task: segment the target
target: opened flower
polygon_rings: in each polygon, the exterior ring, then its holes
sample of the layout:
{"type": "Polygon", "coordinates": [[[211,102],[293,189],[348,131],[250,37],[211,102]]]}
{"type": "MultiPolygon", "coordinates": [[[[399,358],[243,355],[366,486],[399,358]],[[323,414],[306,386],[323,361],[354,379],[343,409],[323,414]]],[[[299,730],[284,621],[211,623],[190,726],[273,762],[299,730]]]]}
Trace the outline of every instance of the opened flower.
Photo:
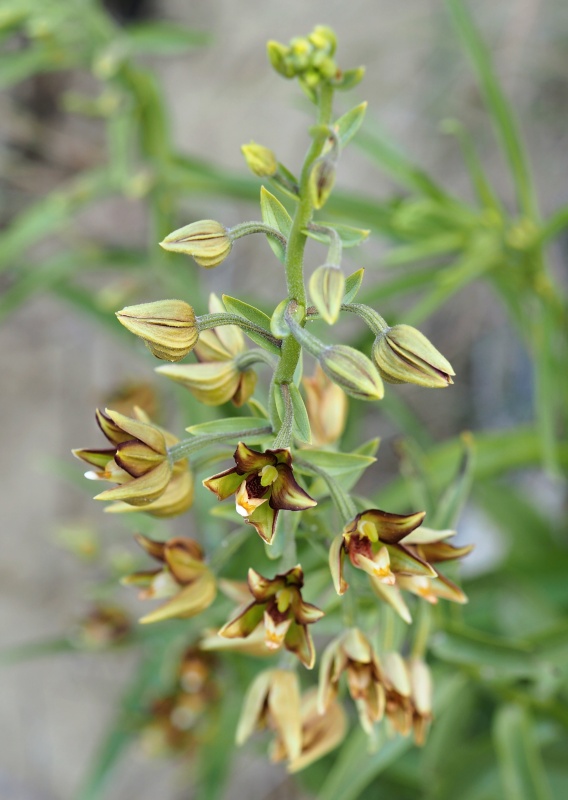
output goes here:
{"type": "MultiPolygon", "coordinates": [[[[202,331],[199,335],[199,339],[193,350],[198,360],[197,364],[170,365],[157,368],[157,372],[166,376],[190,390],[197,400],[207,405],[218,406],[231,400],[235,406],[242,406],[253,395],[257,378],[256,374],[250,367],[239,368],[238,356],[245,352],[246,346],[243,333],[238,326],[228,325],[202,331]]],[[[210,297],[209,307],[211,313],[225,312],[225,308],[219,299],[213,293],[210,297]]]]}
{"type": "Polygon", "coordinates": [[[300,511],[316,506],[317,502],[306,493],[295,480],[292,468],[292,458],[289,449],[267,450],[263,452],[252,450],[240,441],[234,454],[236,466],[203,481],[203,485],[223,500],[235,493],[236,499],[236,510],[248,523],[253,525],[262,538],[268,543],[272,543],[276,527],[277,516],[280,510],[300,511]]]}
{"type": "Polygon", "coordinates": [[[386,716],[394,730],[404,736],[408,736],[413,730],[416,744],[420,745],[424,743],[428,728],[432,718],[432,683],[430,671],[425,662],[420,659],[415,658],[405,661],[396,651],[385,654],[383,661],[386,696],[386,716]]]}
{"type": "Polygon", "coordinates": [[[425,512],[419,512],[406,516],[393,514],[376,509],[371,509],[357,515],[332,542],[329,557],[332,575],[337,593],[341,595],[347,590],[348,585],[343,576],[343,561],[346,554],[354,566],[363,570],[378,581],[391,586],[395,584],[397,575],[401,574],[425,576],[436,576],[433,568],[417,554],[401,543],[424,520],[425,512]]]}
{"type": "Polygon", "coordinates": [[[410,623],[412,618],[402,595],[403,590],[409,592],[432,604],[436,604],[440,598],[462,604],[467,603],[467,597],[461,589],[432,565],[445,561],[458,559],[468,554],[472,549],[472,545],[454,547],[445,540],[455,535],[455,530],[438,531],[421,527],[415,530],[405,538],[404,545],[407,550],[429,564],[433,572],[432,576],[401,574],[397,574],[395,585],[386,585],[371,577],[371,584],[376,594],[392,606],[402,619],[410,623]]]}
{"type": "Polygon", "coordinates": [[[216,595],[216,584],[214,576],[204,562],[203,552],[199,544],[192,539],[179,537],[163,542],[157,542],[140,535],[135,537],[137,542],[152,558],[160,563],[160,567],[156,569],[136,572],[124,578],[122,582],[126,585],[141,586],[140,599],[168,599],[165,603],[140,619],[140,623],[149,623],[171,618],[184,618],[197,615],[210,606],[216,595]]]}
{"type": "Polygon", "coordinates": [[[295,654],[308,669],[313,668],[315,661],[315,652],[312,639],[307,626],[319,620],[324,615],[322,611],[313,605],[304,601],[301,592],[304,582],[302,567],[298,565],[285,573],[277,575],[272,579],[265,578],[251,568],[248,573],[248,585],[253,601],[240,609],[236,615],[220,629],[219,635],[226,638],[245,638],[251,635],[259,625],[263,624],[265,643],[269,649],[276,650],[283,646],[295,654]]]}
{"type": "Polygon", "coordinates": [[[193,499],[193,479],[186,460],[178,461],[175,465],[170,462],[167,449],[178,441],[172,434],[150,423],[144,412],[136,407],[135,412],[136,418],[131,418],[112,410],[96,411],[97,423],[112,447],[107,449],[78,449],[73,451],[74,455],[96,469],[85,474],[90,479],[111,481],[119,485],[96,495],[95,500],[118,501],[107,509],[112,511],[141,510],[159,516],[172,516],[181,513],[191,506],[193,499]]]}

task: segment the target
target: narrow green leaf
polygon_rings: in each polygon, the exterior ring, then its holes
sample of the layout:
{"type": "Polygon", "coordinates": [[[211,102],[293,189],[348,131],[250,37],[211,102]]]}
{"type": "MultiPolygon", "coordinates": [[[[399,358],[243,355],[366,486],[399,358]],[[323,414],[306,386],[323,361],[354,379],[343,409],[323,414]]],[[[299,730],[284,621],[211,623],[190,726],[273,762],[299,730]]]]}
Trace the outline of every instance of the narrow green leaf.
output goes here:
{"type": "Polygon", "coordinates": [[[260,417],[246,417],[234,417],[230,418],[213,420],[191,426],[185,429],[194,436],[200,435],[228,433],[250,430],[266,426],[267,422],[266,418],[260,417]]]}
{"type": "Polygon", "coordinates": [[[537,216],[537,206],[527,157],[512,107],[505,96],[496,75],[490,52],[483,41],[463,0],[445,0],[456,28],[474,68],[489,111],[508,161],[516,187],[519,206],[524,212],[532,217],[537,216]]]}
{"type": "Polygon", "coordinates": [[[270,317],[257,308],[243,301],[223,293],[222,299],[226,309],[229,313],[234,313],[247,319],[257,325],[263,328],[268,332],[271,332],[270,325],[270,317]]]}
{"type": "Polygon", "coordinates": [[[363,279],[365,270],[361,268],[349,276],[345,280],[345,294],[343,300],[344,304],[353,302],[361,286],[363,279]]]}
{"type": "Polygon", "coordinates": [[[176,54],[197,46],[202,46],[211,42],[211,35],[203,31],[196,31],[179,24],[156,20],[149,23],[140,23],[127,27],[124,37],[127,52],[132,55],[141,54],[176,54]]]}
{"type": "Polygon", "coordinates": [[[310,449],[302,450],[302,459],[308,463],[320,468],[324,469],[334,477],[348,475],[354,470],[366,469],[376,461],[375,457],[353,453],[343,453],[331,451],[310,449]]]}
{"type": "Polygon", "coordinates": [[[527,709],[513,704],[508,704],[500,707],[495,715],[493,727],[493,735],[499,763],[501,780],[502,796],[504,800],[552,800],[552,799],[540,753],[537,745],[534,727],[527,709]]]}
{"type": "Polygon", "coordinates": [[[528,645],[509,642],[497,637],[491,636],[482,632],[464,628],[441,631],[434,636],[431,643],[432,650],[438,658],[449,663],[471,667],[478,669],[491,668],[498,674],[502,676],[527,677],[534,676],[540,665],[534,661],[532,650],[528,645]]]}
{"type": "MultiPolygon", "coordinates": [[[[288,237],[292,224],[292,219],[281,202],[262,185],[260,203],[263,222],[267,225],[278,230],[283,236],[288,237]]],[[[285,247],[281,242],[272,236],[267,236],[268,243],[279,260],[284,264],[285,256],[285,247]]]]}
{"type": "Polygon", "coordinates": [[[461,512],[470,494],[473,478],[475,451],[475,443],[472,435],[463,433],[461,438],[464,446],[464,453],[456,474],[454,478],[437,503],[434,517],[431,524],[434,529],[451,529],[455,527],[461,512]]]}
{"type": "Polygon", "coordinates": [[[340,147],[344,148],[355,135],[361,126],[365,117],[367,106],[367,102],[363,102],[346,113],[336,120],[333,126],[338,136],[340,147]]]}
{"type": "MultiPolygon", "coordinates": [[[[367,239],[370,233],[369,229],[361,229],[338,223],[317,220],[316,223],[319,226],[330,228],[336,231],[340,238],[344,248],[350,248],[358,245],[367,239]]],[[[326,244],[330,243],[330,235],[323,231],[306,229],[305,233],[311,238],[321,243],[326,244]]]]}

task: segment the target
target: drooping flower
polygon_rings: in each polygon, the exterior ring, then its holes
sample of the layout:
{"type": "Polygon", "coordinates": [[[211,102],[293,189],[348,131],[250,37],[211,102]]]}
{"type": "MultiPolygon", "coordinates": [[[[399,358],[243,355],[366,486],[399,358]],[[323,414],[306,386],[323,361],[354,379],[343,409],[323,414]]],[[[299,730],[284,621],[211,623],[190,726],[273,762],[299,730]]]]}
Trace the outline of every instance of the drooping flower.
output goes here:
{"type": "Polygon", "coordinates": [[[282,742],[287,758],[291,760],[298,758],[302,748],[301,717],[301,697],[299,680],[295,672],[281,669],[265,670],[258,674],[250,686],[245,696],[236,734],[236,744],[241,745],[251,736],[255,729],[268,728],[275,732],[282,742]]]}
{"type": "MultiPolygon", "coordinates": [[[[302,733],[300,754],[295,758],[289,758],[287,769],[291,774],[300,771],[328,753],[340,744],[346,735],[348,726],[347,717],[343,708],[337,700],[332,700],[324,713],[320,713],[318,706],[317,689],[312,689],[302,695],[301,702],[301,721],[302,733]]],[[[276,762],[286,758],[288,754],[284,742],[281,737],[277,735],[271,750],[271,759],[276,762]]]]}
{"type": "Polygon", "coordinates": [[[363,570],[379,582],[393,586],[399,574],[426,576],[435,576],[435,572],[430,565],[402,543],[410,533],[418,527],[424,519],[425,513],[421,511],[407,516],[394,514],[375,509],[371,509],[357,515],[332,542],[329,555],[331,572],[337,593],[341,595],[347,590],[348,585],[343,576],[343,561],[346,554],[354,566],[363,570]]]}
{"type": "Polygon", "coordinates": [[[329,379],[318,364],[313,376],[303,378],[302,382],[306,395],[306,403],[312,436],[312,443],[315,447],[335,443],[342,435],[346,422],[348,403],[346,394],[339,386],[329,379]]]}
{"type": "Polygon", "coordinates": [[[212,220],[201,220],[185,226],[170,233],[159,245],[164,249],[172,252],[185,254],[193,257],[197,264],[208,269],[215,267],[222,263],[229,254],[232,247],[232,239],[227,228],[219,222],[212,220]]]}
{"type": "Polygon", "coordinates": [[[315,652],[312,639],[307,626],[319,620],[324,615],[322,611],[313,605],[304,601],[301,592],[304,582],[302,567],[298,565],[284,573],[277,575],[271,579],[264,577],[251,568],[248,573],[248,587],[253,599],[249,604],[239,609],[236,615],[220,629],[219,635],[226,638],[247,638],[263,623],[265,644],[269,649],[276,650],[283,646],[298,657],[301,662],[309,669],[313,668],[315,661],[315,652]]]}
{"type": "Polygon", "coordinates": [[[383,379],[389,383],[410,383],[429,388],[443,388],[453,383],[454,370],[448,361],[419,330],[403,323],[386,329],[377,336],[372,349],[372,357],[383,379]]]}
{"type": "Polygon", "coordinates": [[[183,301],[172,299],[129,306],[116,313],[118,320],[130,331],[142,339],[155,357],[160,359],[174,362],[183,359],[194,347],[198,340],[199,331],[194,311],[190,305],[183,301]]]}
{"type": "Polygon", "coordinates": [[[385,692],[380,662],[369,639],[358,628],[350,628],[330,643],[322,655],[320,667],[318,699],[318,710],[323,714],[338,693],[341,674],[346,673],[349,692],[357,707],[360,722],[366,733],[371,734],[375,723],[382,719],[385,707],[385,692]]]}
{"type": "Polygon", "coordinates": [[[405,661],[398,652],[389,652],[383,657],[384,682],[386,693],[385,713],[393,729],[402,735],[407,736],[413,731],[416,744],[423,746],[432,716],[432,682],[430,670],[427,665],[422,659],[415,658],[405,661]]]}
{"type": "Polygon", "coordinates": [[[139,409],[135,409],[136,418],[131,418],[107,408],[104,412],[96,410],[96,418],[99,426],[112,447],[107,449],[81,449],[73,450],[74,455],[96,469],[86,473],[86,477],[97,480],[108,480],[119,485],[96,495],[95,500],[118,501],[107,510],[141,510],[159,516],[172,516],[181,513],[191,506],[193,499],[193,478],[186,459],[171,464],[167,449],[178,441],[172,434],[150,423],[146,415],[139,409]]]}
{"type": "Polygon", "coordinates": [[[216,595],[216,580],[204,561],[203,551],[197,542],[188,538],[177,537],[164,542],[155,541],[137,534],[136,541],[150,556],[160,563],[160,568],[132,573],[121,580],[124,584],[141,587],[140,599],[167,599],[165,603],[140,619],[140,623],[150,623],[172,618],[184,618],[197,615],[210,606],[216,595]]]}
{"type": "Polygon", "coordinates": [[[221,501],[235,493],[237,511],[248,523],[253,525],[264,540],[270,544],[273,539],[279,510],[301,511],[315,506],[317,502],[306,493],[295,480],[292,468],[292,458],[289,449],[268,450],[261,452],[250,449],[240,441],[234,454],[236,466],[202,481],[203,485],[215,494],[221,501]]]}
{"type": "MultiPolygon", "coordinates": [[[[227,325],[202,331],[199,335],[199,339],[193,351],[200,363],[192,364],[159,366],[156,371],[184,386],[202,403],[213,406],[220,405],[230,400],[238,407],[248,401],[255,389],[257,377],[255,371],[249,368],[239,369],[238,356],[247,350],[243,334],[239,327],[234,325],[227,325]]],[[[220,313],[226,311],[219,298],[212,294],[210,298],[209,307],[211,313],[220,313]]]]}

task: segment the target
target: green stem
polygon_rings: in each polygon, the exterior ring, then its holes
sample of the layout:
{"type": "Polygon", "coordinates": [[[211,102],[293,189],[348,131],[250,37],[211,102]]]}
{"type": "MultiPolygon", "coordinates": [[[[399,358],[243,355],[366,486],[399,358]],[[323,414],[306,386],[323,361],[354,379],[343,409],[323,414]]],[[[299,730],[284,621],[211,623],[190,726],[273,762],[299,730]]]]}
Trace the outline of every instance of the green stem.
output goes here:
{"type": "Polygon", "coordinates": [[[261,222],[252,221],[250,222],[241,223],[229,229],[229,234],[232,240],[235,240],[251,234],[260,233],[270,236],[280,241],[285,248],[287,244],[287,238],[278,230],[261,222]]]}
{"type": "Polygon", "coordinates": [[[282,340],[273,336],[264,328],[256,324],[237,314],[227,313],[211,313],[196,317],[196,321],[200,332],[204,330],[226,325],[236,325],[246,332],[251,332],[261,336],[279,349],[282,345],[282,340]]]}
{"type": "Polygon", "coordinates": [[[344,524],[350,522],[357,514],[357,510],[350,496],[344,492],[339,483],[325,470],[312,464],[308,461],[296,456],[295,463],[300,467],[324,480],[329,490],[330,496],[336,507],[344,524]]]}
{"type": "MultiPolygon", "coordinates": [[[[293,407],[288,383],[279,386],[284,402],[284,417],[279,431],[272,446],[273,449],[284,448],[289,447],[291,442],[294,419],[293,407]]],[[[277,386],[274,391],[278,391],[277,386]]]]}
{"type": "Polygon", "coordinates": [[[374,334],[377,335],[384,333],[389,330],[389,326],[379,313],[365,304],[351,303],[349,304],[341,304],[341,310],[353,313],[357,315],[364,320],[364,321],[374,334]]]}
{"type": "Polygon", "coordinates": [[[341,266],[342,252],[343,247],[341,238],[336,230],[327,226],[320,225],[312,222],[309,226],[309,230],[315,232],[322,233],[328,236],[330,240],[330,244],[326,260],[326,264],[339,267],[341,266]]]}
{"type": "Polygon", "coordinates": [[[239,370],[243,371],[251,366],[260,363],[266,364],[274,370],[276,367],[276,360],[270,354],[263,350],[258,349],[255,349],[238,354],[235,358],[235,362],[239,370]]]}
{"type": "Polygon", "coordinates": [[[254,436],[268,434],[272,433],[272,426],[267,426],[246,430],[239,432],[212,434],[197,436],[179,442],[167,450],[172,463],[184,459],[196,451],[215,443],[237,439],[240,440],[254,436]]]}
{"type": "Polygon", "coordinates": [[[287,309],[285,316],[285,320],[292,334],[293,339],[313,356],[318,359],[325,349],[325,345],[316,337],[299,324],[292,314],[287,309]]]}
{"type": "Polygon", "coordinates": [[[431,607],[425,602],[421,602],[419,606],[419,618],[416,627],[414,641],[412,647],[412,657],[422,659],[425,655],[432,626],[432,620],[431,607]]]}

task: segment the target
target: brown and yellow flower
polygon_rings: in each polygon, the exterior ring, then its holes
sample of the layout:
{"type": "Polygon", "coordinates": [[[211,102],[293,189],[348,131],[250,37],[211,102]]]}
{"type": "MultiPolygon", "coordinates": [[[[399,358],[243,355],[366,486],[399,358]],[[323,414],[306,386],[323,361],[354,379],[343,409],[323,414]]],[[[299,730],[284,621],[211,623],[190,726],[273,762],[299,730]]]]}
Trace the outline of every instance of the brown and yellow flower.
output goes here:
{"type": "Polygon", "coordinates": [[[413,731],[416,744],[423,745],[432,717],[432,683],[430,671],[425,662],[417,658],[405,661],[398,652],[389,652],[383,658],[384,682],[386,693],[386,702],[385,709],[386,715],[393,729],[402,735],[407,736],[413,731]]]}
{"type": "Polygon", "coordinates": [[[136,535],[136,541],[150,556],[160,563],[160,567],[156,569],[136,572],[122,579],[122,584],[141,587],[140,599],[166,599],[165,603],[140,619],[140,623],[150,623],[172,618],[184,618],[197,615],[210,606],[216,595],[216,580],[204,561],[203,551],[197,542],[188,538],[177,537],[164,542],[154,541],[141,535],[136,535]]]}
{"type": "Polygon", "coordinates": [[[378,582],[393,586],[399,574],[434,577],[436,573],[433,568],[416,553],[401,543],[410,533],[418,527],[424,519],[425,513],[421,511],[407,516],[394,514],[375,509],[371,509],[357,515],[332,542],[329,556],[331,572],[337,593],[341,595],[347,590],[348,585],[343,576],[343,561],[346,554],[354,566],[366,572],[378,582]]]}
{"type": "Polygon", "coordinates": [[[382,719],[385,707],[385,692],[380,662],[369,639],[358,628],[352,628],[345,631],[326,648],[321,658],[319,679],[318,706],[320,713],[324,713],[338,693],[341,674],[346,673],[349,692],[356,705],[360,722],[366,733],[371,734],[375,723],[382,719]]]}
{"type": "Polygon", "coordinates": [[[282,510],[300,511],[316,506],[317,502],[306,493],[295,480],[292,468],[292,457],[288,449],[267,450],[263,452],[253,450],[240,441],[234,454],[236,466],[202,481],[203,485],[223,500],[234,494],[236,498],[236,510],[248,523],[253,525],[261,537],[270,544],[274,537],[278,512],[282,510]]]}
{"type": "Polygon", "coordinates": [[[371,582],[373,589],[379,597],[389,603],[406,622],[411,623],[411,615],[402,595],[402,591],[407,591],[435,605],[439,599],[444,599],[462,604],[467,603],[467,597],[461,589],[432,565],[445,561],[458,559],[468,554],[473,549],[471,545],[456,547],[449,544],[446,540],[456,534],[453,530],[439,531],[421,527],[409,534],[404,540],[404,545],[407,550],[429,564],[433,574],[429,576],[414,574],[397,574],[395,585],[386,585],[372,577],[371,582]]]}
{"type": "MultiPolygon", "coordinates": [[[[206,405],[217,406],[230,400],[238,407],[247,402],[253,394],[256,384],[257,376],[253,369],[239,367],[238,356],[246,350],[244,335],[238,326],[228,325],[202,331],[199,335],[199,339],[193,350],[198,360],[197,364],[171,365],[158,367],[156,371],[188,388],[198,400],[206,405]]],[[[212,294],[210,298],[209,307],[211,313],[223,313],[225,309],[219,298],[212,294]]]]}
{"type": "Polygon", "coordinates": [[[251,568],[248,573],[248,587],[253,599],[249,604],[239,609],[236,615],[219,630],[219,635],[226,638],[248,638],[262,623],[264,627],[264,636],[266,647],[277,651],[283,644],[286,649],[295,654],[308,669],[313,668],[315,661],[315,652],[312,639],[307,627],[323,617],[323,612],[315,606],[303,600],[301,591],[304,581],[302,568],[298,565],[285,573],[277,575],[271,579],[264,577],[251,568]]]}
{"type": "Polygon", "coordinates": [[[106,510],[113,511],[129,511],[142,510],[157,516],[173,516],[181,513],[191,506],[193,499],[193,478],[186,459],[171,464],[167,449],[178,441],[172,434],[150,423],[144,412],[137,408],[133,419],[113,410],[96,411],[97,423],[112,447],[105,449],[78,449],[73,451],[74,455],[96,469],[86,473],[86,477],[97,480],[108,480],[119,485],[96,495],[95,499],[116,502],[106,510]]]}

